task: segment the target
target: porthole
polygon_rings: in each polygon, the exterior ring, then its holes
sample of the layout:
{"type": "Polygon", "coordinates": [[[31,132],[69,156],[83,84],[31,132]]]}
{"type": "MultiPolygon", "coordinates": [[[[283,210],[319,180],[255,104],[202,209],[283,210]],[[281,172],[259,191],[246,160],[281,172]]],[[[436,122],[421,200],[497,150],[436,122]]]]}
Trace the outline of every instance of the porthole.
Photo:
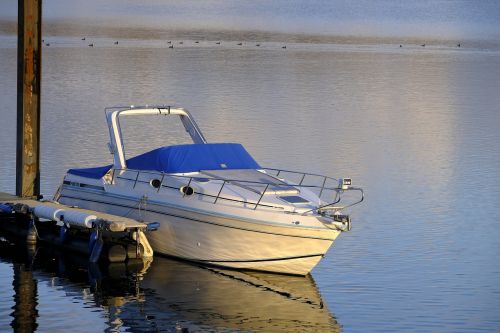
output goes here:
{"type": "Polygon", "coordinates": [[[155,188],[159,188],[161,185],[161,181],[158,179],[153,179],[150,181],[150,185],[155,188]]]}
{"type": "Polygon", "coordinates": [[[183,193],[185,195],[189,196],[193,194],[194,192],[193,188],[189,186],[184,186],[180,188],[181,193],[183,193]]]}

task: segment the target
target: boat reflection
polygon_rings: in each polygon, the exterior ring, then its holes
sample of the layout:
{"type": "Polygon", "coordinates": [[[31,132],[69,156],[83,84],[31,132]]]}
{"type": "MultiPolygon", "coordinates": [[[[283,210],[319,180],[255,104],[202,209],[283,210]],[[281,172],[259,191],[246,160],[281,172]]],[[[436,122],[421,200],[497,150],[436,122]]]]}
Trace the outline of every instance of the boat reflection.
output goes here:
{"type": "MultiPolygon", "coordinates": [[[[260,273],[249,273],[196,266],[189,263],[158,257],[150,265],[140,262],[124,265],[88,266],[85,258],[57,252],[44,248],[37,248],[36,253],[4,248],[1,260],[12,262],[15,266],[31,267],[29,280],[34,291],[42,283],[44,287],[62,289],[67,297],[83,299],[86,307],[98,308],[106,331],[126,331],[141,332],[156,331],[179,332],[232,332],[236,331],[283,332],[338,332],[342,329],[334,317],[325,306],[311,276],[299,277],[260,273]],[[16,253],[7,257],[5,253],[16,253]]],[[[27,306],[28,298],[21,295],[14,299],[24,301],[15,308],[30,308],[32,321],[23,325],[36,328],[36,317],[43,317],[44,313],[37,306],[36,291],[31,299],[33,306],[27,306]]],[[[14,312],[12,325],[19,326],[20,317],[14,312]]],[[[67,322],[67,328],[72,324],[67,322]]]]}
{"type": "Polygon", "coordinates": [[[189,332],[200,331],[233,331],[237,330],[267,332],[339,332],[341,327],[323,303],[317,288],[311,276],[299,277],[260,273],[249,273],[211,268],[199,267],[186,263],[157,257],[141,283],[147,300],[142,310],[151,315],[159,322],[175,318],[177,322],[177,329],[186,327],[189,332]]]}

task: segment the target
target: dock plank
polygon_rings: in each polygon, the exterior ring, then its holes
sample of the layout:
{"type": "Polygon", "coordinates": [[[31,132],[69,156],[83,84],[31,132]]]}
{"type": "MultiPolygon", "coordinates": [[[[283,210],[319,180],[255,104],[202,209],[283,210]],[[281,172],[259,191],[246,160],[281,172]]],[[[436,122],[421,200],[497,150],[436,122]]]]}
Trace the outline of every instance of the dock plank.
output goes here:
{"type": "Polygon", "coordinates": [[[20,198],[14,195],[9,194],[4,192],[0,192],[0,202],[10,202],[15,201],[20,199],[20,198]]]}

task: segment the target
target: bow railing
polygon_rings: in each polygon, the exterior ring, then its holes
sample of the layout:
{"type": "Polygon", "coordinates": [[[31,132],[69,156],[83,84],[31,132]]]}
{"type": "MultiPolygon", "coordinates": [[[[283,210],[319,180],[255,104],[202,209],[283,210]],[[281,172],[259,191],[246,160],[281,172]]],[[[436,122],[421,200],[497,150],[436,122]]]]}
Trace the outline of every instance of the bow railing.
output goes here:
{"type": "Polygon", "coordinates": [[[182,197],[197,195],[212,199],[213,204],[223,201],[239,203],[247,206],[255,210],[259,207],[273,208],[283,210],[285,208],[263,200],[265,195],[273,194],[278,196],[293,192],[299,194],[301,189],[308,189],[317,195],[321,203],[316,207],[299,214],[304,214],[315,212],[322,214],[333,211],[339,211],[358,204],[364,200],[364,191],[360,188],[351,186],[350,179],[338,179],[318,174],[271,168],[264,168],[264,174],[270,176],[273,181],[260,181],[240,179],[230,179],[207,173],[200,172],[195,175],[175,174],[153,171],[126,169],[113,169],[111,183],[115,183],[117,179],[133,183],[131,188],[135,188],[139,184],[150,184],[158,193],[163,190],[168,189],[180,190],[182,197]],[[238,187],[253,193],[255,200],[233,198],[222,194],[228,184],[238,187]],[[211,193],[197,191],[190,185],[194,183],[205,183],[209,181],[220,182],[218,189],[211,193]],[[359,198],[348,203],[342,205],[343,197],[346,193],[355,191],[360,192],[359,198]],[[169,179],[175,179],[179,182],[175,185],[169,184],[169,179]],[[292,182],[289,177],[298,179],[292,182]],[[286,174],[287,179],[280,178],[286,174]],[[348,186],[344,183],[348,180],[348,186]]]}

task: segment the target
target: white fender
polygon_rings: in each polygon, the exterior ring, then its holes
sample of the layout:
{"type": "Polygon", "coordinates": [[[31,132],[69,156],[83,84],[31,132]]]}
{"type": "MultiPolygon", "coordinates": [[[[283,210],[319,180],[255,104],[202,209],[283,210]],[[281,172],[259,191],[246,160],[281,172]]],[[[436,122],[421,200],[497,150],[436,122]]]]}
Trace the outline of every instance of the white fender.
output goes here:
{"type": "Polygon", "coordinates": [[[63,213],[64,219],[63,217],[64,222],[69,224],[70,225],[87,228],[92,228],[93,224],[94,221],[97,220],[97,216],[89,214],[76,211],[70,211],[68,210],[63,213]]]}
{"type": "Polygon", "coordinates": [[[40,218],[51,220],[56,222],[60,221],[60,215],[64,215],[65,211],[62,209],[55,207],[40,205],[41,206],[36,206],[33,211],[34,215],[40,218]]]}

